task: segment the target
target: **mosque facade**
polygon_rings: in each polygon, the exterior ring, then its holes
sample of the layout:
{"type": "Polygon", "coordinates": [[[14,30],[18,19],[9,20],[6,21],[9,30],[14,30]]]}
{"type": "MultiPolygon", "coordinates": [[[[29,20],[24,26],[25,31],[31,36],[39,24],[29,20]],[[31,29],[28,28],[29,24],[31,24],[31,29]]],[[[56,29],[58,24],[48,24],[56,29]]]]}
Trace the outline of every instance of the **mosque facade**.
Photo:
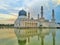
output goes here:
{"type": "Polygon", "coordinates": [[[18,28],[23,27],[37,27],[41,26],[44,27],[48,27],[53,26],[54,28],[55,24],[55,19],[54,12],[54,8],[52,11],[52,16],[51,14],[52,18],[51,21],[45,19],[43,15],[43,6],[41,6],[41,17],[39,17],[39,13],[37,17],[39,18],[35,19],[31,18],[30,13],[29,11],[28,13],[24,10],[20,10],[19,13],[18,17],[15,22],[14,27],[20,27],[18,28]]]}

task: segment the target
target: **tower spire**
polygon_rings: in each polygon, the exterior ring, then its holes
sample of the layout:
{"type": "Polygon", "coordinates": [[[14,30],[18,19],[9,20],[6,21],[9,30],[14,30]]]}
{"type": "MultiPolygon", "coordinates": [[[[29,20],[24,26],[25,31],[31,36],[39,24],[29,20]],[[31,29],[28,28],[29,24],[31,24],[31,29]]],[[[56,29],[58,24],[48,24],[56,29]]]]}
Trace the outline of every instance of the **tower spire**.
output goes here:
{"type": "Polygon", "coordinates": [[[41,18],[43,18],[43,6],[41,6],[41,18]]]}
{"type": "Polygon", "coordinates": [[[52,9],[52,21],[55,22],[55,18],[54,9],[52,9]]]}
{"type": "Polygon", "coordinates": [[[38,21],[39,19],[39,13],[38,15],[38,21]]]}
{"type": "Polygon", "coordinates": [[[54,8],[52,11],[52,19],[56,19],[54,17],[54,8]]]}
{"type": "Polygon", "coordinates": [[[28,12],[28,19],[30,19],[30,12],[28,12]]]}

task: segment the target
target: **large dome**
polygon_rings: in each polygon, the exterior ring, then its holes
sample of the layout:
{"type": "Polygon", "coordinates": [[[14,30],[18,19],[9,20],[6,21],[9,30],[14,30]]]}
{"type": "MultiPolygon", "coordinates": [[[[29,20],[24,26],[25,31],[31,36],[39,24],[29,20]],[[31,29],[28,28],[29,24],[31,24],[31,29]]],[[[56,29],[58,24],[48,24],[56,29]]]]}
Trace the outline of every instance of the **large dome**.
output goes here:
{"type": "Polygon", "coordinates": [[[19,16],[26,16],[27,15],[26,11],[22,10],[19,11],[19,16]]]}

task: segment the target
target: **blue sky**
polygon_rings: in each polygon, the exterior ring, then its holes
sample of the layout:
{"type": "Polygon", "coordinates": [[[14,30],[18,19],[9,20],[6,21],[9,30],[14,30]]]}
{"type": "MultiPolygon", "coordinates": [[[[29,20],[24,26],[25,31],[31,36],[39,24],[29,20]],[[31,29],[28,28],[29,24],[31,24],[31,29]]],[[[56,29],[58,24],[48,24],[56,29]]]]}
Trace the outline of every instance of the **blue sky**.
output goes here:
{"type": "Polygon", "coordinates": [[[1,19],[0,23],[6,23],[10,21],[10,23],[14,22],[14,19],[15,21],[18,15],[19,10],[23,9],[30,12],[31,13],[31,17],[38,18],[37,17],[38,12],[40,15],[40,10],[41,6],[44,6],[44,17],[49,20],[51,20],[52,10],[53,8],[55,11],[55,16],[56,22],[60,22],[60,0],[0,0],[0,21],[1,19]],[[34,16],[35,16],[36,17],[34,17],[34,16]]]}

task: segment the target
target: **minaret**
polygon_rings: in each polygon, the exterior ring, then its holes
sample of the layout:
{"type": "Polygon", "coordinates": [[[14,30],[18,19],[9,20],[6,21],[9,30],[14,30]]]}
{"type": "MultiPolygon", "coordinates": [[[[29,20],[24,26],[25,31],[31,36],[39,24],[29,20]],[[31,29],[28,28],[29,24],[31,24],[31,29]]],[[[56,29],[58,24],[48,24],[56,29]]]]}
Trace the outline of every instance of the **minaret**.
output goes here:
{"type": "Polygon", "coordinates": [[[52,20],[50,21],[55,22],[55,18],[54,9],[52,11],[52,20]]]}
{"type": "Polygon", "coordinates": [[[43,18],[43,6],[41,6],[41,18],[43,18]]]}
{"type": "Polygon", "coordinates": [[[28,19],[30,19],[30,12],[28,12],[28,19]]]}
{"type": "Polygon", "coordinates": [[[38,15],[38,21],[39,19],[39,13],[38,15]]]}

